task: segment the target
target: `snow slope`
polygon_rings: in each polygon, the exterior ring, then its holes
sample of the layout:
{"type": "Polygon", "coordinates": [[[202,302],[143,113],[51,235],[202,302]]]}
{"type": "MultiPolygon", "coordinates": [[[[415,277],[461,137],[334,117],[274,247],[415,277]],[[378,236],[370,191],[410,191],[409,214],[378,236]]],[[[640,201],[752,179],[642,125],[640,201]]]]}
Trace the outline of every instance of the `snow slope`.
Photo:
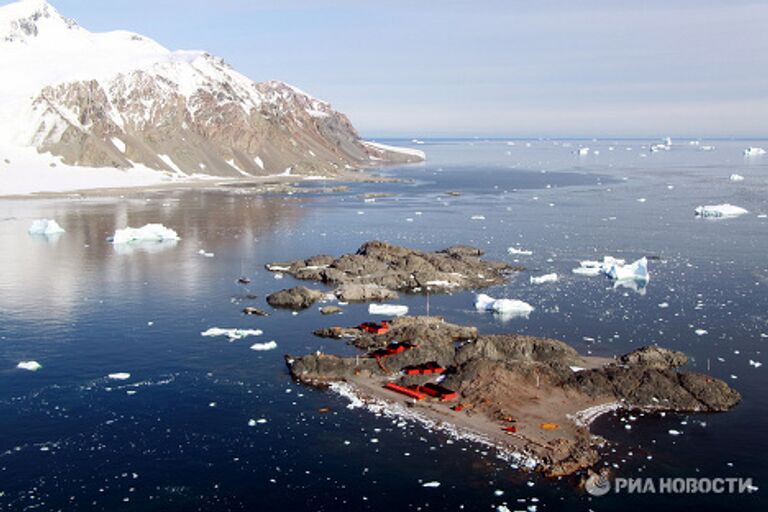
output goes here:
{"type": "Polygon", "coordinates": [[[224,178],[276,174],[291,166],[296,174],[309,173],[328,175],[350,166],[370,165],[371,155],[399,153],[401,160],[419,160],[419,155],[364,145],[347,118],[326,103],[280,81],[256,83],[233,69],[221,59],[200,51],[172,51],[148,38],[125,30],[93,34],[66,18],[44,0],[24,0],[0,7],[0,69],[4,70],[0,86],[0,195],[97,187],[144,185],[185,178],[202,172],[224,178]]]}

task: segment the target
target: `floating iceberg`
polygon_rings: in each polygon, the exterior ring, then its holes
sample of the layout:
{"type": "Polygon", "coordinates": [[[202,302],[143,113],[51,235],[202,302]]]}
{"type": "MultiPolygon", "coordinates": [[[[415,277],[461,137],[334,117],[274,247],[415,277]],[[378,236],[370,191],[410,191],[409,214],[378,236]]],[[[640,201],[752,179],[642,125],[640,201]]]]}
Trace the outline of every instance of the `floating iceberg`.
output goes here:
{"type": "Polygon", "coordinates": [[[369,314],[373,315],[396,316],[402,316],[408,314],[408,306],[402,305],[378,304],[369,304],[369,314]]]}
{"type": "Polygon", "coordinates": [[[520,249],[515,247],[511,247],[506,251],[511,255],[524,255],[528,256],[533,254],[533,251],[520,249]]]}
{"type": "Polygon", "coordinates": [[[737,174],[731,174],[729,178],[730,180],[735,182],[738,181],[742,181],[745,179],[744,176],[737,174]]]}
{"type": "Polygon", "coordinates": [[[614,281],[614,288],[628,288],[643,295],[650,278],[647,266],[647,258],[643,257],[628,265],[625,260],[616,258],[609,256],[605,256],[602,262],[587,260],[580,262],[580,267],[573,269],[573,273],[586,276],[590,276],[605,275],[614,281]]]}
{"type": "Polygon", "coordinates": [[[695,215],[702,218],[717,218],[736,217],[748,213],[746,209],[726,203],[725,204],[700,206],[695,209],[695,215]]]}
{"type": "Polygon", "coordinates": [[[117,373],[113,373],[108,375],[108,378],[114,380],[127,380],[131,378],[131,374],[126,372],[119,372],[117,373]]]}
{"type": "Polygon", "coordinates": [[[604,273],[610,278],[616,281],[623,281],[627,280],[642,281],[646,282],[649,281],[649,275],[647,265],[647,258],[643,257],[628,265],[623,263],[614,262],[609,266],[603,268],[604,273]]]}
{"type": "Polygon", "coordinates": [[[505,319],[521,317],[527,318],[531,312],[533,312],[535,308],[529,304],[523,301],[512,299],[495,299],[485,294],[478,294],[475,300],[475,308],[479,311],[489,311],[498,314],[505,319]]]}
{"type": "Polygon", "coordinates": [[[37,371],[42,368],[42,365],[36,361],[22,361],[17,364],[17,368],[30,371],[37,371]]]}
{"type": "Polygon", "coordinates": [[[201,333],[202,336],[209,337],[227,336],[231,342],[250,336],[259,336],[263,334],[263,331],[250,329],[230,329],[214,327],[201,333]]]}
{"type": "Polygon", "coordinates": [[[180,238],[174,230],[167,228],[161,224],[148,224],[140,228],[133,228],[129,227],[117,230],[111,239],[112,244],[122,244],[136,242],[161,242],[173,240],[177,242],[180,238]]]}
{"type": "Polygon", "coordinates": [[[589,153],[591,148],[585,147],[583,148],[578,149],[576,153],[580,156],[587,156],[589,153]]]}
{"type": "Polygon", "coordinates": [[[422,484],[422,487],[429,488],[436,488],[440,487],[441,483],[437,481],[431,481],[422,484]]]}
{"type": "Polygon", "coordinates": [[[277,348],[277,343],[273,340],[265,343],[257,343],[252,345],[249,349],[256,351],[265,351],[272,350],[277,348]]]}
{"type": "Polygon", "coordinates": [[[760,147],[749,147],[744,150],[744,155],[749,157],[754,156],[766,155],[766,150],[760,147]]]}
{"type": "Polygon", "coordinates": [[[55,220],[49,219],[40,219],[33,222],[28,230],[28,233],[34,235],[45,235],[45,236],[65,233],[65,231],[55,220]]]}
{"type": "Polygon", "coordinates": [[[552,273],[539,276],[530,276],[530,283],[535,284],[542,284],[554,282],[558,281],[558,273],[552,273]]]}

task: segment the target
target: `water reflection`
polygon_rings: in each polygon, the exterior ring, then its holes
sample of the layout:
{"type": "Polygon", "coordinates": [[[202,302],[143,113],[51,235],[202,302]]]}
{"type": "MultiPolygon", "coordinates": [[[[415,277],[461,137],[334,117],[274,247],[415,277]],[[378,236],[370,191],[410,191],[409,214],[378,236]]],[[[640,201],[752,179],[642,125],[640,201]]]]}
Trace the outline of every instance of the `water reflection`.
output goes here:
{"type": "Polygon", "coordinates": [[[226,252],[244,257],[253,253],[258,238],[275,231],[277,225],[292,227],[303,215],[302,202],[269,197],[235,198],[225,193],[205,193],[186,191],[163,197],[148,196],[140,199],[65,199],[0,201],[0,217],[10,219],[0,224],[0,309],[12,318],[27,321],[69,321],[77,308],[90,297],[112,296],[116,294],[146,293],[146,282],[168,282],[168,286],[158,286],[155,293],[188,296],[202,293],[200,283],[205,277],[206,259],[197,254],[201,248],[224,245],[231,249],[226,252]],[[177,231],[182,240],[161,243],[112,245],[107,240],[116,230],[130,225],[139,226],[152,222],[161,223],[177,231]],[[54,218],[66,229],[66,233],[55,236],[31,236],[27,234],[28,223],[37,218],[54,218]]]}

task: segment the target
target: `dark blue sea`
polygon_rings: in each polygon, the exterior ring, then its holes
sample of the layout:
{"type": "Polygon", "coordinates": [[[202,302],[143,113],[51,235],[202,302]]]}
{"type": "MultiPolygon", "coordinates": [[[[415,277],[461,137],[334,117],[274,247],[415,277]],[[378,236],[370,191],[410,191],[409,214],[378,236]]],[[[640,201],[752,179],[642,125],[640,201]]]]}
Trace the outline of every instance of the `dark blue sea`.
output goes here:
{"type": "MultiPolygon", "coordinates": [[[[379,171],[402,182],[350,184],[349,191],[333,194],[253,195],[246,189],[126,192],[122,196],[74,195],[51,198],[0,199],[0,510],[208,511],[307,510],[319,511],[538,510],[723,510],[760,511],[768,509],[768,440],[768,189],[768,157],[744,158],[742,150],[756,141],[674,141],[670,151],[650,152],[652,140],[473,140],[429,140],[415,147],[427,151],[426,164],[379,171]],[[359,409],[348,409],[345,397],[292,382],[282,356],[310,352],[353,353],[343,342],[312,337],[313,329],[335,324],[354,325],[369,318],[366,305],[346,305],[342,316],[323,317],[316,306],[297,315],[281,310],[266,318],[243,316],[244,306],[265,308],[268,293],[297,284],[287,275],[281,280],[263,268],[265,263],[353,251],[372,238],[429,250],[465,243],[483,248],[489,257],[525,266],[529,270],[486,294],[524,300],[536,308],[530,317],[507,320],[474,311],[472,292],[430,297],[430,312],[453,322],[477,325],[483,333],[517,332],[563,339],[585,354],[613,356],[653,342],[689,354],[688,371],[708,371],[738,389],[744,401],[731,412],[709,415],[610,414],[600,418],[592,429],[609,440],[603,460],[617,477],[750,477],[758,491],[739,495],[584,494],[573,479],[550,480],[512,468],[490,449],[359,409]],[[579,261],[607,255],[633,260],[647,255],[651,279],[646,289],[616,288],[606,279],[572,274],[579,261]],[[179,232],[179,242],[119,247],[106,240],[118,228],[158,222],[179,232]],[[693,215],[697,205],[732,203],[750,212],[734,219],[702,220],[693,215]],[[211,327],[261,329],[264,334],[237,341],[200,336],[211,327]],[[57,237],[30,236],[27,228],[37,218],[55,218],[67,232],[57,237]],[[561,276],[557,283],[530,285],[528,276],[554,272],[561,276]],[[38,361],[43,367],[36,373],[15,368],[20,361],[38,361]],[[252,343],[274,341],[279,346],[273,351],[250,351],[252,343]],[[393,195],[365,202],[363,194],[382,192],[393,195]],[[509,255],[509,246],[532,251],[532,255],[509,255]],[[113,373],[131,373],[127,380],[109,379],[113,373]],[[581,145],[591,149],[587,157],[574,154],[581,145]],[[235,282],[243,275],[253,280],[246,287],[235,282]]],[[[414,315],[427,312],[425,296],[408,294],[400,299],[414,315]]]]}

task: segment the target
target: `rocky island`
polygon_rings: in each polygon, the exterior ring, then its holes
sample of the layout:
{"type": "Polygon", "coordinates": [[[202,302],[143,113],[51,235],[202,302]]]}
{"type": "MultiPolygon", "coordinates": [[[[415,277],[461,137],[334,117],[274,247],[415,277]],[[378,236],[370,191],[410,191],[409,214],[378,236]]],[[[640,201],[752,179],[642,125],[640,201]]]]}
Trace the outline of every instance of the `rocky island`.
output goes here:
{"type": "Polygon", "coordinates": [[[475,328],[451,324],[438,317],[402,317],[379,325],[364,324],[358,327],[332,327],[314,332],[319,336],[344,339],[361,350],[361,355],[345,358],[319,353],[302,356],[286,355],[286,361],[292,376],[303,383],[315,386],[344,385],[360,400],[388,408],[406,411],[437,427],[460,433],[510,454],[548,476],[564,476],[594,465],[599,459],[598,448],[606,441],[590,433],[589,424],[599,415],[616,409],[687,412],[718,412],[730,409],[740,402],[741,396],[724,382],[704,374],[678,370],[689,361],[683,353],[654,346],[645,347],[615,358],[584,357],[568,345],[558,340],[513,334],[480,335],[475,328]]]}
{"type": "MultiPolygon", "coordinates": [[[[398,291],[415,293],[427,291],[438,292],[482,288],[503,283],[511,273],[521,269],[502,262],[483,259],[483,252],[477,248],[460,245],[433,252],[426,252],[399,246],[380,241],[371,241],[362,245],[356,252],[339,256],[319,255],[303,260],[267,264],[266,268],[271,271],[285,273],[298,279],[318,282],[336,287],[333,294],[338,300],[360,302],[398,299],[398,291]]],[[[283,290],[269,296],[268,301],[272,306],[299,309],[307,308],[323,297],[324,293],[304,287],[298,287],[288,290],[283,290]]]]}

